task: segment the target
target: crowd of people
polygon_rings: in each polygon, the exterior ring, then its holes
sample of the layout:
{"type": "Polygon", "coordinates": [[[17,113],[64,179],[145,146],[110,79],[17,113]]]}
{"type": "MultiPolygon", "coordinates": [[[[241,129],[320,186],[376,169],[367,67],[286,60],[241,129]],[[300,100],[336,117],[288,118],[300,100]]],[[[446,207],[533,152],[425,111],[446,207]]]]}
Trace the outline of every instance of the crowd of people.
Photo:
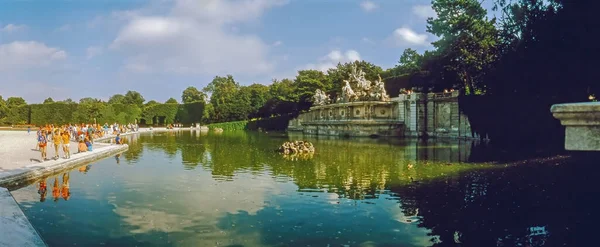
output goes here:
{"type": "MultiPolygon", "coordinates": [[[[78,143],[77,149],[79,153],[83,152],[92,151],[94,140],[109,135],[116,135],[115,142],[117,144],[121,144],[120,134],[128,132],[137,132],[140,127],[136,124],[118,125],[117,123],[110,125],[107,122],[103,125],[97,124],[82,124],[78,125],[74,124],[60,125],[61,126],[50,125],[40,126],[36,134],[37,143],[35,148],[41,152],[41,162],[48,160],[47,155],[47,149],[48,143],[53,144],[54,150],[54,159],[60,159],[60,150],[62,146],[63,158],[67,159],[71,157],[70,147],[70,143],[74,142],[78,143]]],[[[28,128],[28,133],[30,133],[32,129],[28,128]]]]}

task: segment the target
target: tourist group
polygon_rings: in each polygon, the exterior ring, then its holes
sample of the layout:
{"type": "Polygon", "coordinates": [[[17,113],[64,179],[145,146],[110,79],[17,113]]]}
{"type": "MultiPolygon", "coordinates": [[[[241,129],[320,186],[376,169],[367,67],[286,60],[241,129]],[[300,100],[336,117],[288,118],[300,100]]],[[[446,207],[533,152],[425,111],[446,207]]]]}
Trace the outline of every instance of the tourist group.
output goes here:
{"type": "MultiPolygon", "coordinates": [[[[115,142],[117,144],[121,144],[120,134],[132,131],[138,131],[140,127],[136,124],[132,124],[122,125],[116,124],[108,125],[106,122],[103,126],[98,124],[87,124],[75,125],[71,124],[58,126],[50,125],[40,126],[36,136],[37,142],[36,147],[41,153],[41,162],[48,160],[47,155],[47,149],[48,143],[54,144],[54,159],[58,159],[60,156],[59,152],[62,146],[63,154],[63,158],[67,159],[71,157],[70,146],[71,141],[78,143],[78,153],[92,151],[94,139],[102,138],[108,135],[116,135],[115,142]]],[[[30,126],[28,129],[28,133],[32,132],[30,126]]]]}

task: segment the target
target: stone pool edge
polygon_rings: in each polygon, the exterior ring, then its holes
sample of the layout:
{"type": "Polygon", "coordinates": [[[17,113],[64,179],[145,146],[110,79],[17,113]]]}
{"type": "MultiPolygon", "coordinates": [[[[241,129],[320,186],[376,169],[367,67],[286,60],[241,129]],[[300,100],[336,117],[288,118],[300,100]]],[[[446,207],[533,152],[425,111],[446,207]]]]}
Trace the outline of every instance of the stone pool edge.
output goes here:
{"type": "Polygon", "coordinates": [[[23,213],[16,201],[8,190],[8,189],[0,187],[0,230],[0,246],[47,246],[47,245],[23,213]]]}
{"type": "Polygon", "coordinates": [[[113,145],[101,147],[93,151],[75,155],[70,159],[63,159],[58,162],[54,162],[49,165],[44,165],[44,163],[34,164],[28,165],[14,171],[8,172],[8,174],[0,173],[0,187],[10,187],[18,185],[22,181],[26,181],[35,180],[49,174],[51,174],[80,165],[121,153],[128,150],[128,145],[124,144],[125,145],[113,145]]]}
{"type": "MultiPolygon", "coordinates": [[[[39,234],[31,224],[7,188],[0,187],[0,230],[0,246],[47,246],[39,234]]],[[[34,180],[50,174],[73,168],[79,165],[91,162],[124,152],[128,149],[128,145],[112,145],[99,148],[92,152],[82,154],[71,159],[59,160],[63,162],[57,162],[44,167],[43,164],[34,164],[26,166],[12,174],[0,177],[0,185],[3,186],[17,185],[21,182],[34,180]]]]}

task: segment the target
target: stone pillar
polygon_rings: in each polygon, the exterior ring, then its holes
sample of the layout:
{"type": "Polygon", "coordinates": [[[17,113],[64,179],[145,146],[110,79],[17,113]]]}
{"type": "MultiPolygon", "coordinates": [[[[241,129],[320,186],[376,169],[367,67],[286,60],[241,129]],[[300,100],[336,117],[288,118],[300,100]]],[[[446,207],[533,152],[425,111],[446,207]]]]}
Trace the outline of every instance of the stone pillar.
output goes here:
{"type": "Polygon", "coordinates": [[[438,114],[436,111],[435,93],[428,93],[427,95],[426,102],[427,106],[425,110],[427,115],[426,120],[426,127],[425,132],[426,132],[428,136],[435,136],[435,132],[437,127],[436,124],[436,115],[438,114]]]}
{"type": "Polygon", "coordinates": [[[565,140],[565,149],[573,151],[600,151],[600,102],[588,102],[584,103],[579,103],[557,104],[550,107],[554,117],[560,120],[561,124],[566,127],[565,140]]]}

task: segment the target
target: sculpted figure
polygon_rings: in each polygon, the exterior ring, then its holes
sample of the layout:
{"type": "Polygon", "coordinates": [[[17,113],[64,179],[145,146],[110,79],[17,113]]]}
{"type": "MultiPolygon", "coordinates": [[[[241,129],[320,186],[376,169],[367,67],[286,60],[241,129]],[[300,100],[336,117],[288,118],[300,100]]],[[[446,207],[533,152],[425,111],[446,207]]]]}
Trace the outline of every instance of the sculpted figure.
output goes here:
{"type": "Polygon", "coordinates": [[[382,80],[380,76],[377,77],[379,77],[377,81],[375,81],[375,84],[373,90],[373,95],[372,93],[373,100],[384,101],[388,101],[390,100],[389,96],[386,91],[385,88],[384,82],[382,80]]]}
{"type": "Polygon", "coordinates": [[[356,95],[352,89],[349,82],[350,81],[344,80],[345,81],[345,85],[342,89],[342,98],[343,102],[349,102],[353,101],[356,97],[356,95]]]}
{"type": "Polygon", "coordinates": [[[329,98],[322,90],[318,89],[317,89],[313,98],[314,105],[318,105],[318,106],[327,104],[328,102],[329,104],[329,98]]]}

